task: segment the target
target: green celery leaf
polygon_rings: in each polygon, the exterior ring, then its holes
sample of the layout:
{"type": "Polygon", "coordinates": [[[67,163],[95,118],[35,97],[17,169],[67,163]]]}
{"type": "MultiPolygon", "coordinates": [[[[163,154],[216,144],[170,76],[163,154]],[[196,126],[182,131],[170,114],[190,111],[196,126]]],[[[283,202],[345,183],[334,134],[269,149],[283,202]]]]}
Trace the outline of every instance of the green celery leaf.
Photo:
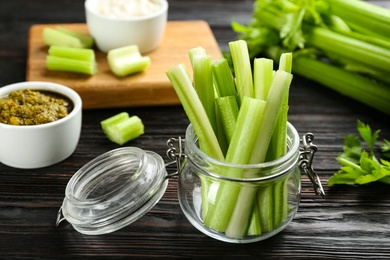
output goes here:
{"type": "Polygon", "coordinates": [[[344,158],[357,164],[359,163],[360,159],[363,149],[361,145],[361,141],[360,140],[356,135],[350,134],[351,135],[347,135],[344,139],[343,152],[339,157],[344,158]]]}
{"type": "Polygon", "coordinates": [[[365,124],[359,120],[358,119],[357,128],[360,134],[363,139],[367,144],[370,150],[371,154],[373,153],[373,149],[376,142],[378,138],[380,130],[378,130],[373,133],[369,125],[367,124],[365,124]]]}
{"type": "Polygon", "coordinates": [[[365,151],[364,150],[361,156],[360,163],[361,168],[365,171],[370,173],[376,170],[380,170],[381,169],[381,165],[375,160],[369,157],[368,153],[365,151]]]}
{"type": "Polygon", "coordinates": [[[389,158],[390,158],[390,141],[389,141],[385,139],[384,139],[382,143],[381,144],[381,152],[384,157],[389,158]]]}
{"type": "Polygon", "coordinates": [[[327,184],[330,186],[337,184],[355,184],[355,180],[360,177],[365,175],[363,173],[359,171],[352,167],[348,166],[344,166],[327,181],[327,184]]]}
{"type": "Polygon", "coordinates": [[[383,167],[372,171],[372,174],[364,175],[356,179],[356,183],[359,184],[365,184],[379,180],[383,179],[382,178],[390,176],[390,168],[383,167]]]}

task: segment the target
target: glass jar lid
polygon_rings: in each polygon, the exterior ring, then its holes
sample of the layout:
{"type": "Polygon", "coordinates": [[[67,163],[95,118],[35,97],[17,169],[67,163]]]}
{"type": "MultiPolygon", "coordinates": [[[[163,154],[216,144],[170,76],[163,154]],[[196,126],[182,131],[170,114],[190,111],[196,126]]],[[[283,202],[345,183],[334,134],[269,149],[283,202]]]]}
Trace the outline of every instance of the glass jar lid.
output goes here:
{"type": "Polygon", "coordinates": [[[167,174],[163,159],[157,154],[153,152],[144,150],[134,147],[123,147],[105,153],[92,160],[77,171],[68,183],[65,192],[65,197],[61,208],[59,214],[62,213],[63,219],[57,219],[57,224],[65,218],[79,233],[94,235],[108,233],[115,231],[137,220],[149,211],[161,198],[165,192],[168,184],[167,174]]]}

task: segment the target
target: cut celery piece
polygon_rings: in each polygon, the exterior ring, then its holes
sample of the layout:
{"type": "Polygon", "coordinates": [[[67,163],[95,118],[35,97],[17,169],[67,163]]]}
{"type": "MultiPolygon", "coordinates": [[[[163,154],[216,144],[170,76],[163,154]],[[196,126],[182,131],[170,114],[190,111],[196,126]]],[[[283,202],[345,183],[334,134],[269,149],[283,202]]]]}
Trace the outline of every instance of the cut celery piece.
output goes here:
{"type": "Polygon", "coordinates": [[[239,110],[235,96],[225,96],[216,99],[216,108],[218,111],[220,115],[221,119],[221,125],[227,140],[228,144],[229,144],[233,136],[234,130],[235,130],[236,122],[239,111],[239,110]]]}
{"type": "Polygon", "coordinates": [[[107,60],[110,68],[113,73],[118,76],[124,76],[132,74],[143,71],[149,67],[151,63],[151,59],[147,56],[142,56],[137,45],[132,45],[110,50],[107,55],[107,60]]]}
{"type": "Polygon", "coordinates": [[[252,153],[250,162],[251,164],[264,162],[266,157],[267,152],[273,131],[277,122],[277,118],[280,113],[282,109],[282,104],[284,99],[288,93],[292,79],[292,74],[278,69],[275,73],[273,82],[267,98],[267,104],[264,113],[264,115],[258,136],[257,137],[255,147],[258,147],[252,153]]]}
{"type": "Polygon", "coordinates": [[[58,31],[64,33],[68,35],[73,36],[79,39],[82,45],[82,48],[92,48],[94,44],[94,39],[92,36],[84,34],[58,26],[56,29],[58,31]]]}
{"type": "MultiPolygon", "coordinates": [[[[206,226],[223,233],[230,224],[229,233],[232,237],[241,237],[246,231],[249,224],[251,209],[253,205],[254,194],[242,199],[246,202],[239,205],[246,207],[241,211],[241,208],[237,208],[236,212],[233,212],[236,206],[236,202],[239,197],[241,188],[238,184],[227,182],[221,182],[215,198],[215,203],[209,203],[208,213],[204,221],[206,226]],[[229,223],[232,216],[236,216],[232,223],[229,223]]],[[[262,116],[266,106],[264,101],[247,97],[244,97],[237,119],[236,127],[226,155],[226,161],[230,163],[241,164],[247,164],[249,161],[251,152],[252,152],[261,121],[262,116]],[[257,117],[257,121],[252,119],[257,117]]],[[[229,168],[223,174],[228,177],[239,178],[243,177],[244,171],[238,168],[229,168]]],[[[241,194],[245,197],[247,194],[241,194]]]]}
{"type": "Polygon", "coordinates": [[[91,48],[94,42],[92,37],[85,35],[80,34],[63,28],[59,28],[55,29],[49,27],[45,27],[43,30],[42,34],[43,40],[46,45],[56,45],[69,47],[84,48],[91,48]]]}
{"type": "Polygon", "coordinates": [[[211,67],[212,65],[211,57],[206,54],[200,53],[192,54],[193,83],[197,94],[205,110],[210,123],[215,133],[217,132],[216,120],[215,111],[215,98],[212,73],[211,67]]]}
{"type": "Polygon", "coordinates": [[[94,51],[91,49],[76,48],[72,47],[67,47],[53,45],[49,47],[48,54],[52,56],[54,56],[72,59],[85,61],[94,62],[96,61],[94,51]]]}
{"type": "Polygon", "coordinates": [[[137,116],[130,117],[127,112],[123,112],[101,121],[101,126],[103,131],[106,135],[110,141],[114,142],[120,145],[122,145],[129,141],[134,139],[138,137],[144,133],[144,126],[141,119],[137,116]]]}
{"type": "Polygon", "coordinates": [[[88,61],[72,59],[48,55],[46,58],[46,67],[48,70],[63,71],[81,73],[91,75],[93,75],[97,73],[97,66],[96,62],[92,62],[88,61]]]}
{"type": "Polygon", "coordinates": [[[219,145],[218,140],[201,102],[193,86],[187,70],[184,64],[179,64],[167,71],[166,73],[181,102],[184,109],[190,121],[199,140],[200,145],[204,153],[213,158],[223,161],[224,157],[223,153],[219,145]]]}
{"type": "Polygon", "coordinates": [[[254,97],[262,100],[266,100],[268,93],[272,83],[273,77],[273,60],[271,59],[261,58],[257,58],[255,59],[254,60],[254,97]]]}
{"type": "Polygon", "coordinates": [[[207,53],[205,49],[201,46],[200,46],[193,48],[188,51],[189,56],[192,68],[194,65],[193,60],[194,62],[194,56],[199,54],[203,55],[207,55],[207,53]]]}
{"type": "Polygon", "coordinates": [[[235,74],[237,91],[240,98],[240,103],[246,95],[248,97],[253,97],[253,89],[252,70],[250,62],[249,54],[246,41],[242,40],[238,40],[236,41],[229,42],[230,51],[231,51],[232,58],[235,74]]]}
{"type": "Polygon", "coordinates": [[[234,82],[234,79],[229,66],[228,62],[225,58],[221,58],[214,61],[213,60],[212,68],[214,83],[216,87],[218,93],[220,97],[229,96],[233,96],[237,97],[237,94],[234,82]]]}

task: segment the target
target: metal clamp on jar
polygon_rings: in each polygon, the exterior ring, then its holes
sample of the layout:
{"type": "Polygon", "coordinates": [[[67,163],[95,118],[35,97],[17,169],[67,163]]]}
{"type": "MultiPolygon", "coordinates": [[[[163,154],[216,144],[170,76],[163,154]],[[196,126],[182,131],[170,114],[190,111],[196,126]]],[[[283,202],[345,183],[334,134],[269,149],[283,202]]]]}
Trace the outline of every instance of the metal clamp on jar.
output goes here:
{"type": "Polygon", "coordinates": [[[198,147],[196,134],[190,124],[187,129],[185,139],[177,138],[169,138],[167,154],[172,161],[166,164],[158,154],[133,147],[124,147],[113,150],[99,156],[82,167],[70,180],[66,187],[64,200],[57,217],[57,226],[65,219],[78,231],[84,234],[95,235],[112,232],[132,223],[144,215],[160,200],[166,189],[170,176],[179,175],[178,195],[181,208],[188,220],[199,230],[209,236],[222,241],[234,243],[248,243],[263,240],[276,234],[285,228],[292,220],[298,209],[301,187],[301,171],[308,175],[318,195],[325,195],[319,178],[312,167],[313,157],[318,148],[312,144],[314,136],[308,132],[301,141],[296,129],[288,122],[287,137],[287,154],[277,160],[260,164],[246,165],[231,164],[213,159],[202,152],[198,147]],[[240,171],[242,178],[227,178],[226,171],[240,171]],[[177,172],[168,173],[166,168],[176,162],[177,172]]]}

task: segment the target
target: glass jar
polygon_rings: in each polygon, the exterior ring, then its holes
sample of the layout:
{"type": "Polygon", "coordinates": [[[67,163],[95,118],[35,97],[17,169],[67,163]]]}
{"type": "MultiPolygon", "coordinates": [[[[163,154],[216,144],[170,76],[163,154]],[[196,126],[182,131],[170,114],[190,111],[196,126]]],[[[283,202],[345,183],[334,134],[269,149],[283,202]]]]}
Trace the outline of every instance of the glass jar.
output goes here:
{"type": "Polygon", "coordinates": [[[300,171],[298,163],[300,155],[300,141],[298,133],[292,125],[288,123],[287,138],[287,154],[278,160],[265,163],[248,165],[231,164],[213,159],[202,152],[199,148],[197,142],[197,137],[191,125],[187,129],[185,139],[185,153],[186,157],[179,175],[179,200],[182,210],[190,222],[199,230],[207,235],[222,241],[236,243],[246,243],[260,241],[272,236],[284,229],[292,220],[297,211],[300,199],[300,171]],[[228,171],[240,171],[244,177],[239,179],[224,177],[228,171]]]}
{"type": "Polygon", "coordinates": [[[85,165],[74,174],[67,184],[64,200],[57,217],[57,226],[65,219],[80,233],[91,235],[110,233],[130,224],[144,215],[161,199],[167,187],[169,178],[175,175],[179,177],[178,191],[179,203],[187,219],[199,230],[209,236],[222,241],[234,243],[248,243],[263,240],[276,234],[282,230],[290,223],[297,211],[300,199],[300,170],[304,171],[313,183],[317,194],[324,194],[319,178],[311,167],[313,156],[316,148],[311,142],[314,137],[310,134],[305,134],[301,145],[297,130],[288,122],[287,135],[287,154],[277,160],[261,164],[247,165],[230,164],[210,158],[199,149],[196,135],[191,125],[187,128],[185,140],[169,138],[167,154],[172,162],[164,164],[162,157],[151,151],[147,151],[134,147],[119,148],[100,155],[85,165]],[[240,179],[223,177],[226,171],[240,171],[244,177],[240,179]],[[168,173],[166,167],[175,162],[178,172],[168,173]]]}

